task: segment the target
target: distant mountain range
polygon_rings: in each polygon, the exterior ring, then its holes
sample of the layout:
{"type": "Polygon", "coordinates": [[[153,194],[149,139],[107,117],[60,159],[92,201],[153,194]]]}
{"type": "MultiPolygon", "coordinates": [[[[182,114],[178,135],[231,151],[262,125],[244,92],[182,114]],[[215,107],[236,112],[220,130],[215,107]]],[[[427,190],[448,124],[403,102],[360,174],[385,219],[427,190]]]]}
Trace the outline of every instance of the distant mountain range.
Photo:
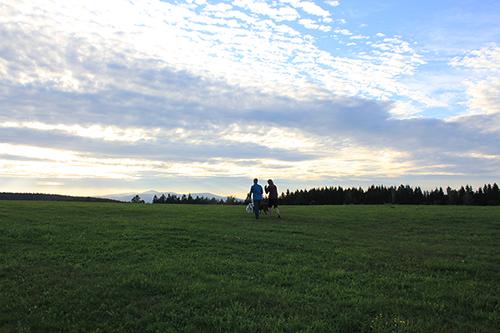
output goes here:
{"type": "MultiPolygon", "coordinates": [[[[100,196],[98,197],[126,202],[130,202],[135,195],[139,195],[141,199],[148,203],[152,202],[155,195],[159,198],[163,193],[166,196],[171,195],[175,195],[181,197],[183,194],[172,192],[161,192],[153,190],[151,190],[144,192],[140,193],[134,192],[128,193],[112,194],[100,196]]],[[[227,198],[226,196],[222,196],[211,193],[190,193],[193,198],[197,197],[195,196],[201,197],[210,198],[208,199],[214,198],[218,200],[223,199],[221,200],[226,200],[227,198]]],[[[188,196],[187,192],[185,195],[188,196]]]]}

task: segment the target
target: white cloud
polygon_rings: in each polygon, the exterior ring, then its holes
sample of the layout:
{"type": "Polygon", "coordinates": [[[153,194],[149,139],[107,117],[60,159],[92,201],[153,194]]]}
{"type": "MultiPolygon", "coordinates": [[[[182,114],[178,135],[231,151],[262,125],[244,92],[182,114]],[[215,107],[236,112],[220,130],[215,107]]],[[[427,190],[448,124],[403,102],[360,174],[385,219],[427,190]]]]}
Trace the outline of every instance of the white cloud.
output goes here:
{"type": "Polygon", "coordinates": [[[286,3],[295,8],[300,9],[306,13],[314,16],[326,18],[331,16],[331,13],[329,11],[322,8],[312,1],[304,0],[278,0],[282,3],[286,3]]]}
{"type": "Polygon", "coordinates": [[[65,150],[21,145],[4,144],[0,143],[0,148],[3,153],[12,156],[22,157],[22,160],[13,161],[0,157],[0,177],[30,177],[35,174],[40,178],[49,178],[55,180],[74,179],[82,178],[97,179],[120,179],[129,181],[140,178],[144,174],[153,173],[160,177],[245,177],[250,179],[257,174],[266,174],[271,177],[279,177],[283,179],[297,179],[308,180],[319,179],[326,176],[343,176],[400,175],[407,169],[412,167],[411,163],[406,161],[406,154],[389,150],[385,150],[374,156],[369,149],[353,147],[337,149],[334,156],[324,156],[312,161],[282,161],[270,158],[250,159],[229,159],[213,158],[203,161],[179,162],[173,161],[169,162],[141,159],[105,157],[65,150]]]}
{"type": "Polygon", "coordinates": [[[324,9],[317,5],[313,2],[309,1],[301,1],[300,6],[305,12],[311,15],[313,15],[321,17],[328,17],[331,15],[330,12],[324,9]]]}
{"type": "MultiPolygon", "coordinates": [[[[15,49],[8,50],[16,59],[17,64],[2,61],[0,74],[6,80],[19,84],[32,84],[48,86],[64,91],[93,92],[113,87],[156,95],[166,93],[161,84],[138,82],[135,78],[124,77],[117,80],[120,71],[115,69],[115,65],[130,69],[135,66],[157,72],[169,67],[211,79],[223,79],[232,84],[299,98],[309,98],[329,92],[333,95],[345,94],[376,98],[387,98],[404,89],[394,89],[401,75],[411,75],[421,62],[407,43],[399,39],[396,52],[409,54],[399,59],[387,60],[393,46],[376,45],[383,53],[360,58],[334,57],[328,52],[317,47],[313,37],[302,34],[283,22],[284,18],[298,19],[298,15],[292,7],[278,6],[262,1],[241,0],[232,4],[206,5],[200,13],[187,7],[151,0],[141,3],[140,7],[133,2],[114,1],[98,7],[94,2],[69,3],[54,0],[38,3],[18,1],[3,3],[2,10],[7,14],[2,17],[14,17],[23,25],[7,23],[3,26],[18,42],[15,49]],[[379,72],[381,62],[388,71],[382,80],[373,75],[369,84],[363,71],[379,72]],[[242,6],[256,15],[250,16],[233,6],[242,6]],[[117,6],[122,13],[119,18],[113,10],[117,6]],[[361,70],[351,71],[355,66],[361,70]]],[[[328,32],[332,28],[312,19],[302,19],[298,21],[308,28],[328,32]]],[[[291,1],[287,4],[300,8],[313,8],[308,1],[291,1]]],[[[335,29],[338,34],[359,38],[347,29],[335,29]]],[[[322,12],[323,20],[331,18],[322,12]]]]}
{"type": "Polygon", "coordinates": [[[500,71],[500,47],[497,47],[496,44],[490,44],[480,49],[468,52],[465,56],[461,57],[456,57],[451,60],[450,65],[457,67],[464,67],[479,70],[500,71]]]}
{"type": "Polygon", "coordinates": [[[340,1],[332,0],[327,1],[329,0],[326,1],[324,2],[333,7],[336,7],[340,5],[340,1]]]}
{"type": "Polygon", "coordinates": [[[456,57],[450,61],[450,65],[458,69],[462,69],[467,71],[467,78],[464,82],[469,100],[469,114],[489,114],[500,113],[500,47],[497,47],[496,44],[489,44],[482,48],[468,52],[463,57],[456,57]]]}
{"type": "Polygon", "coordinates": [[[335,29],[334,32],[341,35],[348,36],[349,36],[353,35],[353,33],[347,29],[335,29]]]}
{"type": "Polygon", "coordinates": [[[300,19],[298,22],[306,28],[309,29],[315,30],[319,30],[324,32],[328,32],[331,31],[331,27],[319,24],[315,21],[310,19],[300,19]]]}
{"type": "Polygon", "coordinates": [[[38,182],[37,185],[40,186],[44,187],[46,186],[51,187],[55,187],[64,186],[64,184],[65,183],[61,182],[43,181],[42,182],[38,182]]]}
{"type": "Polygon", "coordinates": [[[16,156],[22,158],[21,160],[11,160],[0,157],[0,177],[31,177],[35,175],[40,178],[51,178],[56,179],[79,178],[128,179],[137,179],[142,172],[146,172],[160,170],[166,167],[165,163],[161,162],[136,159],[112,158],[94,156],[73,151],[41,147],[0,143],[0,150],[4,154],[11,156],[16,156]]]}
{"type": "Polygon", "coordinates": [[[354,35],[350,36],[350,39],[355,40],[369,39],[370,38],[369,36],[361,35],[354,35]]]}
{"type": "Polygon", "coordinates": [[[500,113],[500,77],[495,76],[474,82],[472,81],[467,82],[467,93],[470,99],[469,104],[470,111],[473,113],[482,113],[489,114],[500,113]]]}
{"type": "Polygon", "coordinates": [[[131,143],[142,141],[153,141],[160,132],[159,128],[150,129],[132,128],[122,128],[115,126],[104,126],[96,124],[87,126],[83,126],[78,124],[66,125],[68,124],[51,124],[34,121],[26,121],[22,122],[10,121],[0,122],[0,128],[12,128],[29,129],[41,131],[47,131],[51,132],[55,131],[70,135],[94,139],[101,139],[105,141],[132,142],[131,143]]]}
{"type": "Polygon", "coordinates": [[[279,7],[275,7],[271,5],[267,2],[262,0],[236,0],[232,2],[236,6],[247,9],[253,13],[260,15],[268,16],[275,20],[280,21],[293,21],[299,18],[299,15],[296,10],[288,6],[279,7]]]}
{"type": "Polygon", "coordinates": [[[289,150],[304,152],[317,152],[322,140],[321,138],[305,135],[304,133],[297,129],[282,128],[273,126],[264,126],[250,125],[244,126],[237,124],[233,124],[219,134],[218,135],[221,139],[240,143],[255,142],[257,145],[262,144],[289,150]]]}
{"type": "Polygon", "coordinates": [[[405,118],[409,118],[417,116],[418,114],[422,112],[422,110],[413,104],[413,103],[405,101],[406,102],[400,101],[396,102],[395,101],[393,108],[390,110],[392,115],[396,117],[401,119],[405,118]]]}

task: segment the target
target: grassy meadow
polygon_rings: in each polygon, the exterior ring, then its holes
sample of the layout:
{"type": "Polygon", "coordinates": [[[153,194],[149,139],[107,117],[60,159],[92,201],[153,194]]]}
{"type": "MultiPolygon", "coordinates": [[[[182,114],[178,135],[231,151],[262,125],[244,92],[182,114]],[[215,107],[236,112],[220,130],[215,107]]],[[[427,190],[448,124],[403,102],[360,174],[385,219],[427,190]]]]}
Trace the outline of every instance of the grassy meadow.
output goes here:
{"type": "Polygon", "coordinates": [[[147,205],[49,202],[0,202],[0,332],[498,332],[500,325],[500,207],[403,206],[282,206],[282,219],[262,217],[258,222],[240,206],[147,205]]]}

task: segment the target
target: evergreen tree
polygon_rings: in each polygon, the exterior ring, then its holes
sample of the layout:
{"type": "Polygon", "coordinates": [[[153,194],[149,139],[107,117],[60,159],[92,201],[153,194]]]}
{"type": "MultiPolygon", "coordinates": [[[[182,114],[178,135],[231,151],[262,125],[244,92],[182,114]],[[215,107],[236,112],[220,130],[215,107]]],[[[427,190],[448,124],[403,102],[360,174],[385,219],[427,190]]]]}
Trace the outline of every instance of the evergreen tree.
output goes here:
{"type": "Polygon", "coordinates": [[[135,195],[131,200],[132,203],[145,203],[144,200],[141,199],[139,195],[135,195]]]}
{"type": "Polygon", "coordinates": [[[158,200],[158,203],[163,204],[167,203],[166,202],[166,199],[165,194],[162,194],[158,200]]]}

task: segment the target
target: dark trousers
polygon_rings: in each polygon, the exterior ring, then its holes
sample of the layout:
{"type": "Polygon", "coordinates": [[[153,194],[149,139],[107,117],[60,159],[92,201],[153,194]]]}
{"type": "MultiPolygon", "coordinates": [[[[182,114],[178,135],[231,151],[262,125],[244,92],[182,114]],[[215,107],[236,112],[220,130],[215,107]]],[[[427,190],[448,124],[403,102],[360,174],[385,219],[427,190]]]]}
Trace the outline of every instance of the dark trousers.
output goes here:
{"type": "Polygon", "coordinates": [[[261,200],[255,200],[253,201],[254,205],[254,211],[256,219],[258,219],[260,214],[260,210],[261,200]]]}

